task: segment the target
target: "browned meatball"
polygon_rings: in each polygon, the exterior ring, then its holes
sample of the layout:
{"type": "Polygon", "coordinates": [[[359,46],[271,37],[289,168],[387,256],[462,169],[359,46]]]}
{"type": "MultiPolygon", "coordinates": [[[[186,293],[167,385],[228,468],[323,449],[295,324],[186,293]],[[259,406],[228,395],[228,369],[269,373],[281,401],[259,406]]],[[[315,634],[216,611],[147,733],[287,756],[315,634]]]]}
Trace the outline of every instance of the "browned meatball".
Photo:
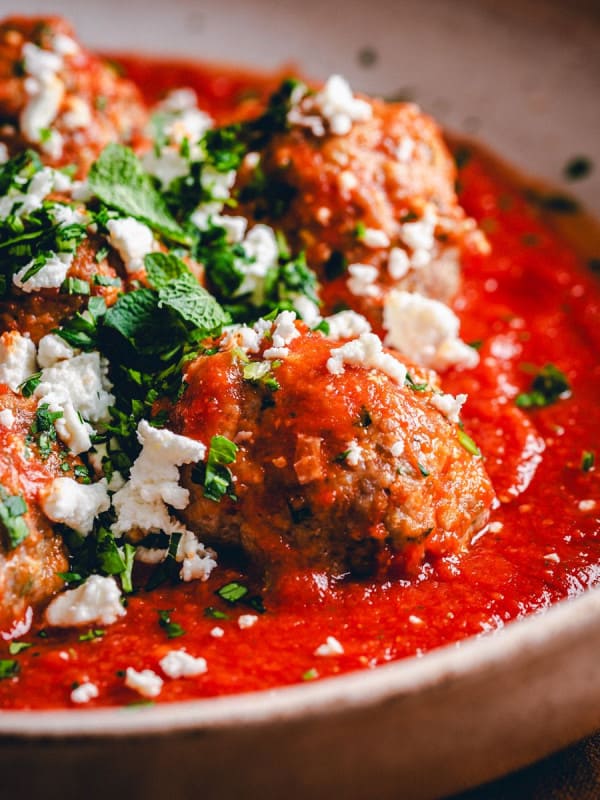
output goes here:
{"type": "Polygon", "coordinates": [[[472,220],[467,219],[455,196],[455,165],[436,124],[413,104],[389,104],[378,100],[362,101],[367,111],[344,135],[335,135],[327,124],[317,122],[316,135],[309,124],[315,125],[310,106],[288,119],[309,120],[304,124],[291,124],[287,132],[273,135],[258,156],[247,157],[238,176],[237,195],[241,204],[232,212],[246,215],[255,221],[264,221],[284,232],[294,252],[305,251],[309,265],[316,270],[323,284],[322,294],[327,311],[343,303],[378,323],[384,295],[390,287],[400,287],[448,302],[459,288],[459,252],[465,246],[481,246],[483,241],[472,220]]]}
{"type": "MultiPolygon", "coordinates": [[[[229,465],[233,478],[231,489],[237,500],[225,495],[217,502],[206,495],[206,476],[188,470],[184,479],[193,499],[184,513],[186,524],[212,543],[238,544],[272,577],[291,564],[321,568],[333,573],[370,574],[393,564],[410,573],[426,555],[458,552],[485,521],[494,494],[480,457],[465,450],[464,433],[439,410],[454,399],[419,384],[404,384],[402,364],[369,333],[350,344],[372,353],[375,360],[360,364],[339,363],[341,345],[299,326],[299,332],[264,376],[259,373],[270,364],[262,358],[274,342],[268,339],[248,362],[235,341],[212,355],[202,356],[191,365],[186,376],[187,389],[173,416],[179,431],[210,445],[213,435],[225,436],[239,446],[235,461],[229,465]]],[[[410,376],[414,382],[432,379],[414,370],[410,376]]],[[[447,413],[456,420],[456,409],[447,413]]]]}
{"type": "MultiPolygon", "coordinates": [[[[52,435],[44,437],[45,431],[32,429],[36,414],[37,401],[16,394],[0,384],[0,482],[1,502],[5,507],[7,498],[22,498],[26,506],[26,513],[20,515],[14,530],[3,521],[0,524],[0,632],[9,632],[15,624],[27,617],[28,607],[40,604],[61,588],[64,583],[57,573],[68,571],[68,561],[62,537],[56,533],[40,509],[40,493],[53,477],[73,475],[73,467],[82,463],[61,449],[52,435]],[[18,540],[26,532],[25,538],[18,540]]],[[[19,511],[20,501],[8,500],[8,511],[19,511]]],[[[38,418],[38,428],[44,428],[43,420],[38,418]]]]}
{"type": "Polygon", "coordinates": [[[118,76],[112,68],[80,46],[75,40],[71,25],[57,17],[10,17],[0,25],[0,139],[12,154],[30,146],[39,151],[45,163],[54,166],[76,163],[80,176],[84,174],[106,144],[112,141],[135,142],[148,117],[138,90],[132,83],[118,76]]]}

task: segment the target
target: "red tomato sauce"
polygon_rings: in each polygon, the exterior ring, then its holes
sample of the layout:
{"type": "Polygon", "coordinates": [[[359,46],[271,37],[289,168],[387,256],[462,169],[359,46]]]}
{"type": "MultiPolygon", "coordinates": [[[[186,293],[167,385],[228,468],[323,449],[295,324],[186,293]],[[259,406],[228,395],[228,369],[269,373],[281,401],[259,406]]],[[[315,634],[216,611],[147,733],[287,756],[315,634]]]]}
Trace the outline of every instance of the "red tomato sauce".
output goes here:
{"type": "MultiPolygon", "coordinates": [[[[487,528],[462,557],[452,556],[424,566],[416,579],[331,581],[323,574],[293,573],[268,591],[224,554],[208,582],[162,587],[130,596],[125,617],[103,632],[43,630],[35,627],[20,640],[31,645],[16,655],[8,655],[8,643],[0,645],[0,658],[16,658],[20,666],[16,677],[0,681],[0,708],[71,708],[71,689],[88,680],[97,685],[100,695],[86,706],[140,704],[140,696],[123,685],[125,668],[160,670],[157,663],[168,651],[181,648],[207,660],[208,670],[195,678],[166,679],[158,702],[173,701],[270,688],[376,666],[503,627],[506,623],[581,592],[600,581],[600,468],[582,469],[582,452],[600,450],[600,418],[597,412],[600,381],[600,290],[595,275],[534,205],[524,200],[524,187],[488,157],[475,152],[460,173],[461,200],[467,212],[484,227],[492,247],[491,256],[472,256],[465,259],[463,288],[455,307],[462,321],[462,335],[466,342],[480,342],[480,367],[468,372],[448,372],[442,380],[445,391],[469,393],[469,400],[462,415],[466,428],[480,447],[500,501],[487,528]],[[526,365],[554,364],[568,376],[572,395],[538,411],[523,411],[515,406],[515,395],[530,388],[531,376],[526,365]],[[249,587],[249,596],[263,593],[264,614],[242,603],[230,606],[214,592],[234,579],[249,587]],[[319,658],[313,651],[332,635],[343,645],[344,654],[319,658]],[[169,639],[169,629],[160,623],[159,610],[170,610],[170,618],[180,635],[169,639]],[[254,626],[241,630],[237,619],[248,612],[259,616],[254,626]],[[215,626],[224,630],[220,638],[213,635],[215,626]]],[[[219,120],[230,118],[242,97],[242,114],[250,113],[281,76],[265,79],[232,70],[123,58],[126,70],[154,101],[169,87],[194,86],[202,105],[219,120]]]]}

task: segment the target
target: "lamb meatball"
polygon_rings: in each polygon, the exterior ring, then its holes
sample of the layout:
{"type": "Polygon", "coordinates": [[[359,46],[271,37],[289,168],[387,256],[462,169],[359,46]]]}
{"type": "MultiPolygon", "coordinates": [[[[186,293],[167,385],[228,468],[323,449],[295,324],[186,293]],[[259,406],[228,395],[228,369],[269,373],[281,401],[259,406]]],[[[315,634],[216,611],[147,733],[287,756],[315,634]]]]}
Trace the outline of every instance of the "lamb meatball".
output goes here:
{"type": "Polygon", "coordinates": [[[247,156],[238,176],[237,195],[239,206],[233,211],[283,230],[294,253],[305,251],[308,264],[316,271],[323,284],[322,294],[327,312],[342,304],[366,315],[375,325],[380,321],[383,299],[388,288],[399,287],[448,302],[456,294],[460,280],[459,254],[462,247],[481,247],[483,239],[458,203],[454,187],[456,168],[437,125],[414,105],[353,98],[342,79],[334,76],[320,93],[304,98],[289,111],[287,131],[270,136],[259,153],[247,156]],[[342,91],[346,111],[335,111],[342,91]]]}
{"type": "Polygon", "coordinates": [[[207,474],[196,468],[183,474],[192,499],[184,514],[186,524],[212,544],[238,544],[268,576],[275,577],[291,565],[323,569],[333,574],[370,574],[394,568],[411,573],[427,555],[459,552],[485,521],[494,494],[480,457],[467,450],[456,420],[460,401],[433,388],[433,376],[412,368],[405,383],[405,369],[396,356],[382,349],[380,340],[369,332],[349,343],[335,343],[301,324],[289,327],[283,312],[258,347],[255,342],[247,356],[240,347],[253,339],[247,328],[211,355],[202,355],[189,367],[186,377],[187,389],[176,409],[173,422],[181,432],[216,448],[219,435],[237,444],[235,462],[221,465],[221,479],[231,472],[230,490],[217,502],[207,488],[207,474]],[[287,325],[286,344],[281,348],[281,328],[287,325]]]}
{"type": "Polygon", "coordinates": [[[28,147],[36,149],[47,164],[54,166],[76,164],[82,177],[105,145],[112,141],[135,143],[147,120],[147,113],[137,88],[130,82],[118,76],[112,68],[79,45],[69,24],[57,17],[10,17],[0,25],[0,138],[11,155],[28,147]]]}
{"type": "Polygon", "coordinates": [[[40,494],[53,478],[73,475],[74,466],[82,463],[65,452],[55,440],[50,427],[46,431],[43,419],[37,418],[37,427],[32,425],[36,419],[37,401],[12,392],[6,385],[0,384],[0,502],[9,518],[8,524],[3,514],[0,524],[0,630],[7,635],[32,612],[27,610],[42,603],[62,587],[63,582],[57,573],[68,571],[68,561],[62,537],[54,531],[40,507],[40,494]]]}

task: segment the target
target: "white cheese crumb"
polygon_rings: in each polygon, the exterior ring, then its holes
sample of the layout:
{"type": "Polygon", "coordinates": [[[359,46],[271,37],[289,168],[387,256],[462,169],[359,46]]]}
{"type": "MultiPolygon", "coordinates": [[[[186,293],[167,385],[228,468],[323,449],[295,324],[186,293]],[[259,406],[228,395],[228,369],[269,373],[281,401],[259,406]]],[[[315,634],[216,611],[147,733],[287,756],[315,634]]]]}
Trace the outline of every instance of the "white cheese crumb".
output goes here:
{"type": "Polygon", "coordinates": [[[292,107],[288,115],[288,121],[292,124],[296,124],[311,128],[314,135],[321,136],[325,134],[325,128],[319,117],[327,124],[332,134],[342,136],[349,133],[354,122],[366,121],[372,117],[372,110],[369,103],[354,96],[348,82],[342,77],[338,75],[332,75],[327,81],[322,90],[315,95],[304,97],[305,88],[301,87],[302,95],[297,98],[299,102],[295,104],[292,97],[292,107]]]}
{"type": "Polygon", "coordinates": [[[50,333],[43,337],[39,342],[38,346],[37,359],[39,366],[43,368],[50,367],[59,361],[68,360],[72,358],[76,355],[76,351],[62,338],[56,334],[50,333]]]}
{"type": "Polygon", "coordinates": [[[92,531],[94,520],[100,513],[107,511],[110,506],[106,479],[90,484],[82,484],[69,477],[60,477],[53,480],[50,485],[41,495],[41,503],[43,511],[50,520],[64,524],[85,536],[92,531]]]}
{"type": "Polygon", "coordinates": [[[445,304],[418,294],[395,289],[386,296],[384,304],[384,327],[387,332],[386,344],[397,349],[419,364],[438,370],[443,370],[452,365],[471,368],[478,364],[479,358],[477,351],[466,344],[459,338],[459,319],[445,304]]]}
{"type": "Polygon", "coordinates": [[[404,223],[400,228],[400,235],[402,240],[412,251],[410,258],[411,267],[417,269],[423,268],[431,262],[436,243],[434,234],[437,222],[437,214],[433,204],[427,204],[422,217],[418,221],[404,223]]]}
{"type": "Polygon", "coordinates": [[[585,500],[581,500],[578,505],[579,510],[583,512],[592,511],[596,508],[596,501],[592,499],[587,499],[585,500]]]}
{"type": "Polygon", "coordinates": [[[31,339],[14,331],[0,334],[0,383],[4,383],[16,392],[20,384],[36,372],[36,348],[31,339]]]}
{"type": "Polygon", "coordinates": [[[175,679],[183,677],[193,677],[207,672],[207,663],[205,659],[201,657],[196,658],[183,650],[172,650],[158,662],[163,672],[169,677],[175,679]]]}
{"type": "MultiPolygon", "coordinates": [[[[25,105],[20,116],[20,128],[25,138],[31,142],[40,143],[43,139],[43,132],[49,129],[57,116],[64,96],[65,87],[63,81],[59,79],[57,74],[62,68],[63,64],[61,55],[51,51],[41,49],[31,42],[26,42],[22,49],[23,66],[27,77],[25,81],[25,89],[29,96],[29,100],[25,105]]],[[[60,156],[60,151],[52,154],[56,157],[60,156]]]]}
{"type": "Polygon", "coordinates": [[[0,411],[0,425],[5,428],[10,429],[12,428],[16,420],[16,418],[12,410],[7,408],[0,411]]]}
{"type": "Polygon", "coordinates": [[[258,620],[258,616],[250,614],[242,614],[238,619],[238,625],[241,630],[253,627],[258,620]]]}
{"type": "Polygon", "coordinates": [[[12,213],[19,217],[28,215],[42,207],[43,200],[54,190],[59,191],[66,191],[71,185],[70,179],[62,173],[49,167],[44,167],[31,178],[24,192],[19,191],[13,186],[5,195],[0,198],[0,218],[6,218],[12,213]]]}
{"type": "Polygon", "coordinates": [[[363,462],[363,451],[356,441],[355,439],[346,444],[346,452],[345,463],[348,465],[353,467],[357,466],[363,462]]]}
{"type": "Polygon", "coordinates": [[[366,228],[360,239],[360,240],[366,247],[374,249],[390,247],[390,240],[386,233],[382,230],[373,228],[366,228]]]}
{"type": "Polygon", "coordinates": [[[395,155],[397,160],[402,163],[406,163],[410,161],[413,155],[415,147],[415,141],[406,135],[400,141],[395,151],[395,155]]]}
{"type": "Polygon", "coordinates": [[[131,217],[107,221],[107,228],[109,232],[108,243],[117,250],[128,273],[135,273],[144,267],[144,257],[156,250],[157,246],[153,233],[148,226],[131,217]]]}
{"type": "Polygon", "coordinates": [[[76,704],[84,704],[99,696],[99,691],[97,686],[90,682],[85,682],[72,690],[70,697],[71,701],[76,704]]]}
{"type": "Polygon", "coordinates": [[[351,310],[345,310],[325,318],[330,328],[326,338],[336,341],[343,339],[349,339],[358,337],[363,333],[371,332],[371,325],[365,317],[351,310]]]}
{"type": "Polygon", "coordinates": [[[410,260],[408,255],[404,249],[395,247],[390,250],[388,262],[388,271],[391,277],[395,280],[399,280],[407,274],[410,268],[410,260]]]}
{"type": "Polygon", "coordinates": [[[124,616],[126,612],[121,603],[121,594],[114,578],[97,575],[91,575],[82,586],[64,592],[55,597],[46,609],[46,619],[49,625],[59,627],[81,626],[96,622],[106,625],[115,623],[119,617],[124,616]]]}
{"type": "Polygon", "coordinates": [[[74,258],[73,253],[51,253],[46,259],[44,266],[32,276],[25,280],[25,276],[34,264],[35,260],[34,258],[13,275],[13,284],[18,288],[27,293],[38,291],[43,289],[60,288],[66,277],[74,258]]]}
{"type": "Polygon", "coordinates": [[[396,458],[400,457],[403,453],[405,449],[405,444],[404,440],[398,440],[393,443],[390,449],[390,452],[393,457],[396,458]]]}
{"type": "Polygon", "coordinates": [[[452,423],[458,423],[460,420],[460,413],[462,408],[468,397],[466,394],[459,394],[455,396],[448,393],[435,393],[430,398],[431,404],[436,408],[452,423]]]}
{"type": "Polygon", "coordinates": [[[552,553],[545,554],[543,557],[544,561],[545,561],[558,564],[561,560],[559,555],[555,552],[550,552],[552,553]]]}
{"type": "Polygon", "coordinates": [[[366,369],[376,369],[387,375],[399,385],[403,387],[406,376],[406,367],[390,354],[383,351],[381,340],[374,333],[363,333],[359,338],[346,343],[337,349],[332,349],[327,364],[328,371],[335,376],[343,373],[346,365],[360,366],[366,369]]]}
{"type": "Polygon", "coordinates": [[[322,318],[319,311],[319,307],[305,295],[295,294],[290,298],[292,302],[294,309],[302,320],[308,327],[313,328],[320,322],[322,318]]]}
{"type": "Polygon", "coordinates": [[[221,638],[224,636],[225,632],[223,628],[218,626],[216,626],[211,629],[210,634],[212,637],[217,638],[221,638]]]}
{"type": "Polygon", "coordinates": [[[246,259],[236,259],[235,266],[244,276],[242,282],[233,295],[238,296],[251,294],[255,304],[261,304],[264,287],[264,281],[267,274],[277,263],[279,255],[279,251],[276,238],[273,229],[266,225],[257,224],[247,234],[242,244],[246,259]]]}
{"type": "Polygon", "coordinates": [[[180,577],[185,583],[194,580],[206,581],[217,564],[215,559],[216,555],[210,548],[206,548],[196,537],[192,532],[185,530],[179,544],[176,559],[183,564],[180,571],[180,577]]]}
{"type": "Polygon", "coordinates": [[[295,323],[296,317],[295,313],[291,311],[282,311],[276,318],[273,323],[271,334],[271,347],[264,351],[263,357],[268,360],[286,357],[289,351],[288,346],[292,341],[300,335],[295,323]]]}
{"type": "Polygon", "coordinates": [[[416,615],[410,615],[408,618],[409,623],[413,625],[418,626],[425,624],[424,623],[422,619],[416,615]]]}
{"type": "Polygon", "coordinates": [[[138,671],[129,666],[126,671],[125,681],[125,685],[138,693],[144,697],[149,698],[157,697],[161,692],[164,683],[161,677],[151,670],[147,669],[138,671]]]}
{"type": "Polygon", "coordinates": [[[347,285],[351,293],[356,296],[363,297],[376,297],[380,295],[381,291],[377,284],[378,274],[377,268],[371,265],[359,263],[355,263],[348,266],[348,272],[350,277],[347,280],[347,285]]]}
{"type": "Polygon", "coordinates": [[[327,636],[326,642],[317,647],[313,654],[316,656],[327,657],[344,654],[344,649],[340,642],[333,636],[327,636]]]}
{"type": "Polygon", "coordinates": [[[151,175],[157,178],[160,182],[163,189],[168,188],[171,183],[178,178],[188,175],[189,171],[189,163],[179,152],[175,147],[163,147],[157,152],[153,147],[142,156],[141,160],[145,170],[151,175]]]}
{"type": "Polygon", "coordinates": [[[490,523],[488,528],[489,532],[494,533],[498,533],[502,530],[504,526],[502,522],[500,521],[495,521],[490,523]]]}
{"type": "Polygon", "coordinates": [[[50,402],[55,399],[58,403],[70,401],[77,412],[93,423],[105,421],[109,418],[109,407],[115,403],[115,397],[109,391],[112,387],[107,377],[108,364],[97,351],[76,355],[69,359],[57,361],[51,366],[43,368],[40,383],[36,389],[35,396],[41,398],[41,402],[50,402]]]}
{"type": "Polygon", "coordinates": [[[66,129],[71,130],[85,129],[92,123],[92,115],[90,105],[85,101],[78,97],[70,97],[68,102],[69,106],[67,111],[62,114],[61,121],[66,129]]]}

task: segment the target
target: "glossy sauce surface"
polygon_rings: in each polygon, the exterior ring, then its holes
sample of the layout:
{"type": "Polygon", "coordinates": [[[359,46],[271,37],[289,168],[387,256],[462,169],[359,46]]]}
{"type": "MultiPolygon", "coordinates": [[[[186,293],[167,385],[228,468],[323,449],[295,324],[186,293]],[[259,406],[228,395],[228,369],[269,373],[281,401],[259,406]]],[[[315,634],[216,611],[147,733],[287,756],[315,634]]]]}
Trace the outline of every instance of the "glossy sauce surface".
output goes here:
{"type": "MultiPolygon", "coordinates": [[[[131,596],[126,617],[103,632],[43,630],[34,628],[20,640],[32,646],[10,656],[7,643],[0,645],[0,658],[15,658],[19,664],[18,676],[0,681],[1,708],[70,708],[72,687],[89,680],[99,687],[99,697],[86,706],[140,704],[140,696],[124,686],[123,672],[128,666],[160,672],[158,662],[168,651],[181,648],[207,660],[208,672],[196,677],[165,681],[159,702],[263,689],[371,667],[502,627],[509,621],[581,592],[600,580],[600,469],[582,470],[582,453],[600,450],[600,422],[597,409],[600,380],[600,287],[596,276],[535,205],[524,200],[524,188],[489,157],[474,150],[460,173],[461,201],[467,213],[481,223],[493,248],[490,256],[470,256],[465,260],[463,289],[455,304],[465,341],[480,343],[481,365],[470,372],[451,371],[442,376],[445,391],[470,395],[461,418],[482,451],[500,502],[486,528],[462,557],[454,556],[425,565],[415,579],[328,581],[324,574],[290,573],[274,587],[264,587],[224,553],[208,582],[164,587],[131,596]],[[541,366],[552,362],[568,376],[572,395],[538,411],[523,411],[515,406],[515,396],[531,386],[530,365],[541,366]],[[230,606],[214,592],[233,579],[248,586],[248,596],[262,595],[264,614],[242,602],[230,606]],[[314,654],[330,635],[343,644],[344,654],[325,657],[314,654]],[[241,628],[237,618],[250,613],[259,617],[251,627],[241,628]],[[176,628],[161,626],[159,610],[167,611],[176,628]]],[[[190,85],[197,89],[201,105],[219,120],[229,119],[242,98],[242,115],[252,113],[261,97],[277,84],[279,76],[266,80],[232,71],[223,75],[207,67],[158,63],[123,58],[128,74],[143,86],[149,100],[155,100],[166,88],[190,85]]]]}

